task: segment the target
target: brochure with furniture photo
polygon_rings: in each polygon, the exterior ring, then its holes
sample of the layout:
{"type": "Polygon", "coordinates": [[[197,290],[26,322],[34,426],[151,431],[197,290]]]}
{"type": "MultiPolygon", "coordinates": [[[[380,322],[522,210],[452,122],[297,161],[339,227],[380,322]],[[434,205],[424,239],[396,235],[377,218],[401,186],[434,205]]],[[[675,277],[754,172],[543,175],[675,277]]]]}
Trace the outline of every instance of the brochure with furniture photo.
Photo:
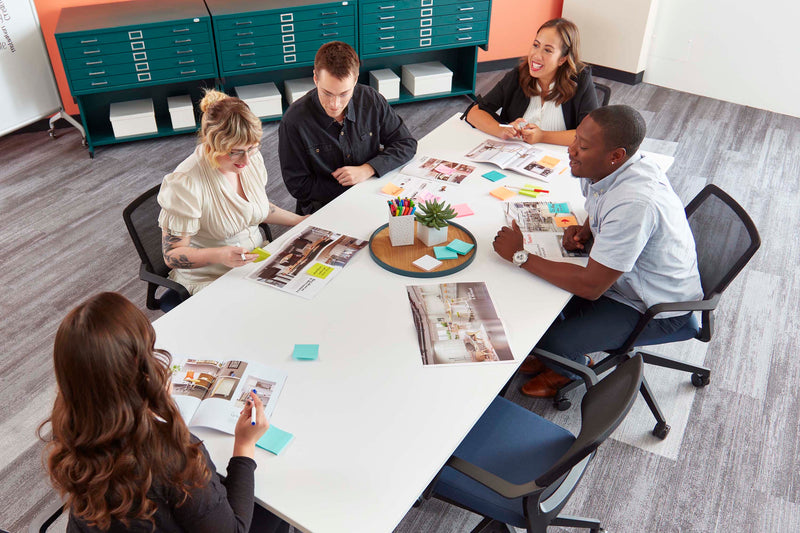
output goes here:
{"type": "Polygon", "coordinates": [[[263,266],[247,277],[252,280],[310,300],[340,272],[357,252],[367,245],[367,241],[358,239],[316,227],[311,226],[306,228],[296,237],[267,259],[263,266]]]}
{"type": "Polygon", "coordinates": [[[423,365],[466,364],[501,362],[510,362],[514,360],[508,344],[507,335],[484,282],[468,282],[407,286],[407,291],[417,335],[423,365]]]}
{"type": "Polygon", "coordinates": [[[400,173],[411,176],[441,182],[447,182],[453,184],[459,184],[474,171],[476,167],[467,164],[455,162],[424,156],[420,156],[415,158],[400,170],[400,173]]]}
{"type": "Polygon", "coordinates": [[[523,233],[524,245],[526,250],[545,259],[578,263],[582,264],[586,261],[573,261],[574,259],[588,257],[588,253],[584,251],[567,251],[563,246],[562,241],[564,229],[569,226],[579,224],[577,218],[566,202],[529,201],[525,202],[508,202],[504,204],[504,211],[509,227],[514,219],[523,233]]]}
{"type": "Polygon", "coordinates": [[[393,178],[393,183],[388,184],[381,189],[380,194],[386,197],[393,198],[399,197],[412,199],[419,204],[428,201],[441,201],[445,198],[447,190],[451,185],[447,183],[435,182],[425,179],[399,174],[393,178]]]}
{"type": "Polygon", "coordinates": [[[503,169],[514,171],[523,175],[547,182],[567,168],[567,161],[559,156],[551,154],[535,145],[529,145],[520,141],[502,141],[494,139],[488,139],[466,154],[466,158],[476,161],[493,164],[503,169]]]}
{"type": "Polygon", "coordinates": [[[255,390],[264,405],[267,418],[271,416],[287,377],[285,372],[256,363],[238,360],[184,359],[175,358],[171,366],[172,374],[173,398],[188,426],[206,427],[233,434],[236,423],[249,395],[249,391],[255,390]]]}

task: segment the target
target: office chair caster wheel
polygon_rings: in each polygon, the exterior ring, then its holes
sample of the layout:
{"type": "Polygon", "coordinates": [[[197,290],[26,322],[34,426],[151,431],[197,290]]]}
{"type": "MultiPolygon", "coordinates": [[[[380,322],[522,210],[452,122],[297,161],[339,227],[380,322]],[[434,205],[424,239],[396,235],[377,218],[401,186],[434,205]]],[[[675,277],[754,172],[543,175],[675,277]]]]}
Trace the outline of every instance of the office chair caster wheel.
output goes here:
{"type": "Polygon", "coordinates": [[[606,533],[606,530],[601,528],[597,529],[590,529],[590,533],[606,533]]]}
{"type": "Polygon", "coordinates": [[[560,398],[556,398],[553,403],[554,407],[559,411],[565,411],[571,408],[571,401],[564,397],[560,398]]]}
{"type": "Polygon", "coordinates": [[[662,440],[664,440],[668,435],[670,431],[671,427],[665,423],[659,422],[655,426],[652,432],[653,435],[662,440]]]}
{"type": "Polygon", "coordinates": [[[56,138],[56,134],[55,129],[52,129],[48,130],[48,133],[51,138],[54,139],[56,138]]]}
{"type": "Polygon", "coordinates": [[[691,381],[694,386],[698,388],[702,388],[709,384],[710,380],[710,376],[706,375],[702,375],[697,373],[691,374],[691,381]]]}

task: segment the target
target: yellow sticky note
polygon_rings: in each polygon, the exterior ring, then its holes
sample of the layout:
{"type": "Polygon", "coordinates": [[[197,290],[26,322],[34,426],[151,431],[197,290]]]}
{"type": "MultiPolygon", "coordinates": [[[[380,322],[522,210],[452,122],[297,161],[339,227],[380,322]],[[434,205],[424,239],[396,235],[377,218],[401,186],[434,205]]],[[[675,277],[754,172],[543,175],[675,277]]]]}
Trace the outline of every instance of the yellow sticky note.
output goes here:
{"type": "Polygon", "coordinates": [[[556,214],[554,217],[554,221],[557,227],[565,228],[571,225],[577,225],[577,221],[575,217],[571,215],[556,214]]]}
{"type": "Polygon", "coordinates": [[[393,183],[389,182],[381,189],[381,192],[393,196],[397,196],[403,192],[403,188],[399,187],[393,183]]]}
{"type": "Polygon", "coordinates": [[[259,247],[257,247],[250,252],[248,253],[257,254],[259,257],[252,262],[257,263],[265,260],[272,255],[268,252],[259,247]]]}
{"type": "Polygon", "coordinates": [[[554,157],[550,156],[545,156],[540,160],[538,162],[539,164],[548,168],[552,169],[560,163],[560,160],[554,157]]]}
{"type": "Polygon", "coordinates": [[[505,187],[499,187],[491,191],[489,194],[501,200],[506,200],[516,195],[516,193],[510,190],[505,187]]]}
{"type": "Polygon", "coordinates": [[[325,279],[334,269],[334,268],[328,265],[321,263],[314,263],[306,272],[307,274],[321,279],[325,279]]]}

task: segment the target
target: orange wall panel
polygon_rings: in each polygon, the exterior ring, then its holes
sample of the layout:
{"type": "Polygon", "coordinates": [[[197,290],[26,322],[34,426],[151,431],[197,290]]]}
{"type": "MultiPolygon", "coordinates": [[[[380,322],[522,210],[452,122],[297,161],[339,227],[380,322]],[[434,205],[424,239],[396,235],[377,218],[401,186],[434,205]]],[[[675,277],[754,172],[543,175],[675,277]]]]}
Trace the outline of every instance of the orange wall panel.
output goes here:
{"type": "Polygon", "coordinates": [[[563,0],[492,0],[491,24],[489,36],[488,51],[479,50],[478,61],[480,62],[520,57],[527,54],[539,26],[546,21],[561,16],[563,0]]]}

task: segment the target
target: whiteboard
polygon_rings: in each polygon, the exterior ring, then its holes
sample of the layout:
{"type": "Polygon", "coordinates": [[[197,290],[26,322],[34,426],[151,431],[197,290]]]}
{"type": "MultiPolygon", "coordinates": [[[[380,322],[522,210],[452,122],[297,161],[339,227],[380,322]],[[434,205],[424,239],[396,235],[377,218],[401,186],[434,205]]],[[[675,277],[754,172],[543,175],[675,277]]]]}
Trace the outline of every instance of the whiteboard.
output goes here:
{"type": "Polygon", "coordinates": [[[32,0],[0,0],[0,111],[0,136],[4,135],[55,113],[61,109],[61,102],[49,59],[32,0]]]}

